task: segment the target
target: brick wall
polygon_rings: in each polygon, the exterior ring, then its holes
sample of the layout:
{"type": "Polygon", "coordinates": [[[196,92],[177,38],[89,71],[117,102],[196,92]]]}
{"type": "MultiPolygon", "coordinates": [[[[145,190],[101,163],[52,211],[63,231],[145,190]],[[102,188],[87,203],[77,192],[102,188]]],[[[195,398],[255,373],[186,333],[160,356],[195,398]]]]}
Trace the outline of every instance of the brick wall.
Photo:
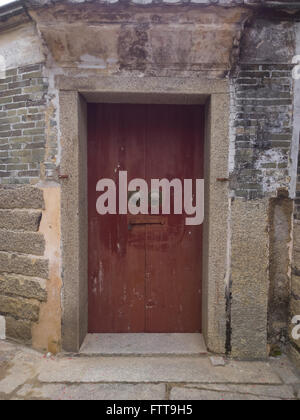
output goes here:
{"type": "Polygon", "coordinates": [[[5,316],[6,326],[6,336],[24,342],[30,343],[32,336],[32,326],[39,321],[40,304],[47,300],[46,284],[48,276],[48,261],[43,257],[45,248],[45,241],[39,230],[44,204],[42,190],[29,186],[1,186],[0,191],[0,316],[5,316]]]}
{"type": "Polygon", "coordinates": [[[289,182],[288,175],[289,154],[292,137],[293,87],[291,75],[292,69],[290,65],[280,64],[242,64],[234,80],[235,98],[235,114],[234,121],[236,137],[235,146],[235,170],[232,176],[231,188],[235,190],[235,196],[250,199],[263,197],[268,192],[274,193],[278,187],[287,187],[289,182]]]}
{"type": "Polygon", "coordinates": [[[6,79],[0,80],[0,184],[22,184],[35,183],[41,178],[46,177],[55,166],[54,162],[57,154],[56,137],[50,144],[46,134],[56,123],[49,113],[47,106],[49,101],[47,80],[42,73],[42,64],[38,64],[7,70],[6,79]]]}

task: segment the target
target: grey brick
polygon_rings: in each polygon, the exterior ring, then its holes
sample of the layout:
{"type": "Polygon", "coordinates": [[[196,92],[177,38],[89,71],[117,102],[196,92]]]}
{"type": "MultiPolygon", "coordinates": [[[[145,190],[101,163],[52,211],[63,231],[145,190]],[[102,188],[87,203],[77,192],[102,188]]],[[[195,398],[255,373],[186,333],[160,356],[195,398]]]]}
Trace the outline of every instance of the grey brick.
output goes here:
{"type": "Polygon", "coordinates": [[[26,144],[25,149],[43,149],[45,147],[45,143],[44,142],[42,143],[32,143],[26,144]]]}
{"type": "MultiPolygon", "coordinates": [[[[27,105],[26,104],[25,102],[19,102],[21,103],[16,103],[4,105],[4,109],[8,109],[6,110],[13,109],[23,108],[27,105]]],[[[11,97],[10,99],[12,99],[11,97]]]]}
{"type": "Polygon", "coordinates": [[[15,137],[20,136],[22,135],[22,131],[20,130],[9,130],[11,131],[4,132],[0,132],[0,137],[15,137]]]}
{"type": "Polygon", "coordinates": [[[14,129],[26,129],[33,128],[35,127],[35,123],[17,123],[19,124],[15,124],[11,127],[14,129]]]}
{"type": "Polygon", "coordinates": [[[33,71],[35,72],[31,72],[23,74],[22,77],[23,80],[34,78],[43,78],[43,75],[41,71],[33,71]]]}
{"type": "Polygon", "coordinates": [[[17,95],[22,93],[22,89],[20,88],[18,89],[11,89],[4,91],[0,92],[0,96],[1,98],[3,97],[7,97],[17,95]]]}
{"type": "MultiPolygon", "coordinates": [[[[1,98],[0,99],[0,105],[7,104],[11,103],[13,101],[12,97],[3,97],[1,98]]],[[[4,109],[8,109],[10,108],[6,108],[4,109]]]]}
{"type": "Polygon", "coordinates": [[[22,67],[21,66],[18,70],[18,74],[26,73],[30,73],[38,71],[42,70],[41,69],[41,64],[32,64],[34,65],[29,65],[22,67]]]}
{"type": "Polygon", "coordinates": [[[18,173],[18,176],[23,177],[39,177],[40,173],[38,170],[28,170],[26,171],[22,171],[18,173]]]}
{"type": "Polygon", "coordinates": [[[25,94],[23,95],[19,95],[13,96],[13,102],[17,102],[28,101],[26,100],[30,99],[30,95],[29,94],[25,94]]]}
{"type": "Polygon", "coordinates": [[[37,128],[39,129],[25,129],[23,132],[24,135],[43,135],[45,130],[37,128]]]}
{"type": "Polygon", "coordinates": [[[7,171],[0,171],[0,178],[5,178],[5,177],[7,178],[11,176],[11,172],[7,171]]]}
{"type": "Polygon", "coordinates": [[[11,89],[26,87],[30,86],[30,80],[22,80],[24,81],[13,82],[8,84],[8,88],[11,89]]]}

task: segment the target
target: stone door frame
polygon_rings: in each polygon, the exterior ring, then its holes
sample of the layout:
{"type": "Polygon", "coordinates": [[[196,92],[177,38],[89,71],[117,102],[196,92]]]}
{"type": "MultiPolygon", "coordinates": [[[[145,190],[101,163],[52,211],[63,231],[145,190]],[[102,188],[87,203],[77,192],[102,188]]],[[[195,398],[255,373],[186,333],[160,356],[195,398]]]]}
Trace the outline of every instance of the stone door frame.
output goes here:
{"type": "Polygon", "coordinates": [[[68,176],[61,181],[62,271],[63,284],[62,301],[63,310],[62,329],[62,346],[65,351],[78,352],[87,333],[88,317],[88,293],[87,188],[87,102],[189,104],[206,104],[205,141],[205,218],[203,236],[203,322],[202,329],[208,350],[218,353],[224,353],[226,340],[226,304],[225,291],[229,268],[228,225],[229,203],[229,190],[228,182],[219,182],[218,178],[228,178],[229,146],[229,82],[222,80],[200,80],[189,78],[177,78],[153,77],[136,78],[109,76],[74,77],[58,76],[56,82],[59,92],[60,136],[61,156],[60,174],[68,176]]]}

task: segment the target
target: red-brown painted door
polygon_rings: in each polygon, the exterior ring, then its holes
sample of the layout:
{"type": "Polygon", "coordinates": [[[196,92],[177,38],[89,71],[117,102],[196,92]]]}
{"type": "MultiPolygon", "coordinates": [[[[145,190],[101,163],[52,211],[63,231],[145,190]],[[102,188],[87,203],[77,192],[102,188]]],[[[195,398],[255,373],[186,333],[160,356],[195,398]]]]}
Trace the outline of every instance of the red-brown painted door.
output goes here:
{"type": "Polygon", "coordinates": [[[202,229],[202,225],[188,227],[185,223],[186,214],[154,215],[99,215],[96,210],[96,201],[100,194],[96,189],[96,185],[99,180],[105,178],[113,179],[118,186],[119,171],[128,171],[128,181],[134,178],[146,179],[150,187],[151,179],[203,179],[203,151],[204,111],[202,106],[190,105],[91,104],[88,107],[88,184],[89,224],[89,333],[146,332],[165,332],[174,333],[201,332],[202,229]],[[165,224],[152,224],[155,217],[165,224]],[[139,223],[128,228],[133,219],[139,223]]]}

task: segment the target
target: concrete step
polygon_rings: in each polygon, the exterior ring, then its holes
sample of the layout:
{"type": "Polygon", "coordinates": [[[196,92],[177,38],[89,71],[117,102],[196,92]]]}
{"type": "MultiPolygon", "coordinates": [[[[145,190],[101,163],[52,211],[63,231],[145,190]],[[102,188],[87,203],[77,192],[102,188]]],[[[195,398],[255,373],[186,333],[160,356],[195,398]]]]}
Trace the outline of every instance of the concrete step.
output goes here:
{"type": "Polygon", "coordinates": [[[85,356],[160,356],[196,356],[208,354],[202,334],[148,334],[142,333],[140,334],[88,334],[80,350],[80,355],[85,356]]]}
{"type": "Polygon", "coordinates": [[[208,357],[81,357],[57,358],[53,360],[42,360],[39,366],[38,380],[43,383],[178,383],[235,384],[260,384],[281,385],[282,381],[269,364],[264,362],[242,362],[228,361],[225,367],[213,367],[208,357]]]}

